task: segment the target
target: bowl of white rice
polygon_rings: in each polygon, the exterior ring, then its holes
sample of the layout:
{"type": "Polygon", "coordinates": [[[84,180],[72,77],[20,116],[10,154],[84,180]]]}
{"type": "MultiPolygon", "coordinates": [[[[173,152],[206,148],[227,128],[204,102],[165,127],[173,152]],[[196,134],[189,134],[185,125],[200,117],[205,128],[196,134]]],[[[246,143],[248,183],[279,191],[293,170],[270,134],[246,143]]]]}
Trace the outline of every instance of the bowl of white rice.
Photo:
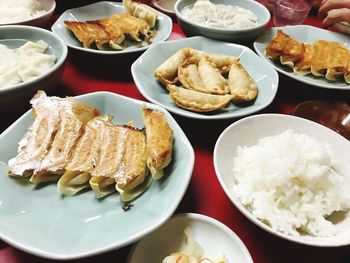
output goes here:
{"type": "Polygon", "coordinates": [[[216,143],[214,151],[214,165],[217,176],[226,194],[241,213],[254,223],[263,229],[279,237],[295,242],[313,246],[328,247],[346,246],[350,244],[350,142],[339,134],[317,123],[298,117],[280,114],[263,114],[244,118],[232,124],[222,132],[216,143]]]}
{"type": "Polygon", "coordinates": [[[43,27],[47,25],[51,18],[53,14],[56,4],[55,0],[0,0],[0,25],[14,25],[16,24],[21,25],[25,25],[43,27]]]}
{"type": "Polygon", "coordinates": [[[178,0],[175,5],[174,8],[179,24],[186,35],[190,36],[199,35],[223,41],[244,43],[253,41],[258,37],[270,20],[270,13],[267,8],[258,2],[249,0],[178,0]]]}

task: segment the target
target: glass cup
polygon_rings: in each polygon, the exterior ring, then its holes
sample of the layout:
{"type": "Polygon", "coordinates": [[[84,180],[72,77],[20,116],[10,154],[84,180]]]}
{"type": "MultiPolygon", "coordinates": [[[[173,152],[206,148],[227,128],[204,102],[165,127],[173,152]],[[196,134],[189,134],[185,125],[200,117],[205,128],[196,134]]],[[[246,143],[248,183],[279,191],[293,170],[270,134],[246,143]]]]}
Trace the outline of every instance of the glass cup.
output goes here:
{"type": "Polygon", "coordinates": [[[274,6],[273,11],[273,18],[275,26],[297,25],[302,24],[309,13],[311,8],[311,5],[305,0],[278,0],[274,6]]]}

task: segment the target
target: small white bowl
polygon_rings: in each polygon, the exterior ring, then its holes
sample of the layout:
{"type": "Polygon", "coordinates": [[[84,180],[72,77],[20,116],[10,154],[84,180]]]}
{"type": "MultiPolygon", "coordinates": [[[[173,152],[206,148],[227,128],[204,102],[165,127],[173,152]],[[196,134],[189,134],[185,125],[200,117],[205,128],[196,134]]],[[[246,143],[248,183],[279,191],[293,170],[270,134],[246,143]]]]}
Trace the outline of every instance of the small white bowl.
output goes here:
{"type": "Polygon", "coordinates": [[[220,4],[236,6],[242,7],[251,11],[258,17],[258,24],[254,27],[247,29],[220,29],[198,24],[193,22],[189,19],[183,16],[182,11],[184,7],[191,6],[197,1],[195,0],[178,0],[175,5],[174,9],[180,25],[184,32],[189,36],[198,35],[204,36],[210,38],[226,41],[233,42],[249,42],[253,41],[258,37],[270,20],[271,15],[267,8],[261,4],[255,1],[247,0],[210,0],[214,4],[220,4]]]}
{"type": "Polygon", "coordinates": [[[317,123],[301,118],[293,116],[280,114],[261,114],[242,119],[232,124],[222,132],[216,143],[214,151],[214,165],[216,173],[222,187],[229,198],[232,202],[247,218],[260,227],[268,232],[285,239],[306,245],[324,247],[333,247],[350,245],[350,212],[346,213],[344,218],[336,224],[340,226],[345,230],[340,233],[332,237],[324,237],[324,238],[305,235],[297,237],[284,234],[276,231],[253,216],[249,210],[243,205],[233,191],[233,187],[235,183],[233,176],[233,160],[237,153],[237,146],[251,146],[257,143],[260,138],[277,135],[288,129],[291,129],[298,133],[302,133],[315,138],[320,141],[327,142],[332,148],[337,158],[339,165],[339,173],[344,176],[344,183],[350,190],[350,164],[349,160],[350,152],[350,142],[340,135],[333,131],[317,123]]]}
{"type": "MultiPolygon", "coordinates": [[[[45,12],[42,14],[34,18],[28,20],[24,20],[19,22],[9,23],[6,24],[8,25],[24,25],[41,27],[45,27],[48,23],[51,18],[56,7],[56,1],[54,0],[38,0],[42,7],[45,12]]],[[[4,25],[2,24],[0,24],[0,25],[4,25]]]]}
{"type": "Polygon", "coordinates": [[[0,110],[15,108],[18,108],[25,104],[28,104],[29,99],[31,98],[38,89],[49,91],[53,89],[58,83],[63,73],[64,65],[68,52],[68,49],[65,43],[52,32],[41,28],[21,25],[10,25],[6,26],[0,26],[0,44],[3,44],[10,48],[17,48],[29,41],[38,42],[36,41],[43,40],[48,44],[47,54],[51,54],[55,56],[56,60],[53,66],[47,71],[41,75],[31,80],[8,87],[0,88],[0,110]]]}
{"type": "Polygon", "coordinates": [[[189,227],[196,242],[200,244],[204,251],[204,257],[214,259],[223,253],[229,262],[254,263],[246,247],[237,235],[229,228],[220,222],[212,218],[199,214],[189,213],[187,214],[177,214],[156,230],[145,237],[132,248],[127,261],[129,263],[161,262],[165,257],[172,253],[181,251],[185,248],[186,244],[184,233],[184,228],[189,227]]]}

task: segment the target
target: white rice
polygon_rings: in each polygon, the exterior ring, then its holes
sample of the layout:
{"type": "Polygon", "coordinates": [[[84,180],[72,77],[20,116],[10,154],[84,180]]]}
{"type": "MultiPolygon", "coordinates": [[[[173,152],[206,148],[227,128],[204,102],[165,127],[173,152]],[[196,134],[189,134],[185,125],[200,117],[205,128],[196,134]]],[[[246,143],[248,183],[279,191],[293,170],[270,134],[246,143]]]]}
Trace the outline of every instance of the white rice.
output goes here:
{"type": "Polygon", "coordinates": [[[0,24],[15,23],[24,21],[32,19],[45,13],[46,12],[43,8],[40,2],[36,0],[0,0],[0,24]]]}
{"type": "Polygon", "coordinates": [[[341,230],[326,218],[335,211],[347,211],[350,207],[350,198],[343,186],[344,178],[337,171],[337,166],[334,154],[328,145],[306,135],[296,133],[290,129],[276,136],[260,139],[256,145],[249,147],[238,147],[238,153],[234,160],[234,166],[233,173],[236,183],[233,189],[241,202],[249,209],[254,216],[269,225],[275,230],[293,236],[304,234],[323,237],[332,236],[341,230]]]}

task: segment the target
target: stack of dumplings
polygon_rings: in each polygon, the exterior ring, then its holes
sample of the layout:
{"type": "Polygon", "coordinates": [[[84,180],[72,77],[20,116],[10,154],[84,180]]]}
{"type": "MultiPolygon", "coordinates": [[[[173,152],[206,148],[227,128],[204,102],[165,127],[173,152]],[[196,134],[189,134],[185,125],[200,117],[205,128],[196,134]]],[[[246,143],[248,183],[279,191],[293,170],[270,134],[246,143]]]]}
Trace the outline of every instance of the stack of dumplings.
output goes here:
{"type": "Polygon", "coordinates": [[[155,36],[155,32],[151,30],[155,28],[157,18],[157,14],[145,4],[141,4],[134,2],[131,0],[124,0],[123,3],[127,13],[115,14],[109,17],[94,21],[81,22],[71,21],[64,21],[65,25],[70,29],[85,48],[91,48],[95,46],[100,50],[106,50],[110,49],[115,50],[121,50],[126,47],[125,40],[125,36],[127,36],[136,42],[141,43],[143,38],[148,44],[151,38],[155,36]]]}
{"type": "Polygon", "coordinates": [[[286,34],[282,30],[278,30],[277,34],[270,42],[265,51],[266,55],[273,60],[279,60],[282,64],[292,68],[295,74],[302,75],[313,74],[311,75],[324,77],[330,81],[338,81],[344,79],[346,83],[350,84],[350,51],[345,46],[338,42],[334,41],[318,40],[313,44],[301,43],[286,34]]]}
{"type": "Polygon", "coordinates": [[[67,196],[71,196],[90,186],[98,199],[118,190],[122,201],[129,201],[135,198],[146,190],[153,179],[160,179],[163,175],[163,170],[171,161],[173,145],[173,138],[172,131],[163,113],[146,107],[142,108],[145,129],[138,129],[130,125],[116,125],[111,122],[112,118],[106,115],[102,115],[98,109],[70,98],[47,97],[43,91],[38,91],[31,101],[34,114],[34,121],[20,142],[17,156],[9,160],[9,175],[17,177],[28,177],[30,182],[36,184],[44,182],[58,181],[57,186],[60,193],[67,196]],[[151,176],[147,175],[149,169],[151,176]]]}
{"type": "Polygon", "coordinates": [[[242,102],[253,101],[259,92],[256,84],[245,68],[241,65],[237,57],[219,54],[209,53],[190,48],[183,48],[174,54],[156,69],[154,73],[156,79],[166,87],[172,99],[179,107],[193,111],[200,112],[208,112],[218,110],[223,108],[231,102],[242,102]],[[176,83],[182,84],[182,87],[176,85],[176,83]]]}

